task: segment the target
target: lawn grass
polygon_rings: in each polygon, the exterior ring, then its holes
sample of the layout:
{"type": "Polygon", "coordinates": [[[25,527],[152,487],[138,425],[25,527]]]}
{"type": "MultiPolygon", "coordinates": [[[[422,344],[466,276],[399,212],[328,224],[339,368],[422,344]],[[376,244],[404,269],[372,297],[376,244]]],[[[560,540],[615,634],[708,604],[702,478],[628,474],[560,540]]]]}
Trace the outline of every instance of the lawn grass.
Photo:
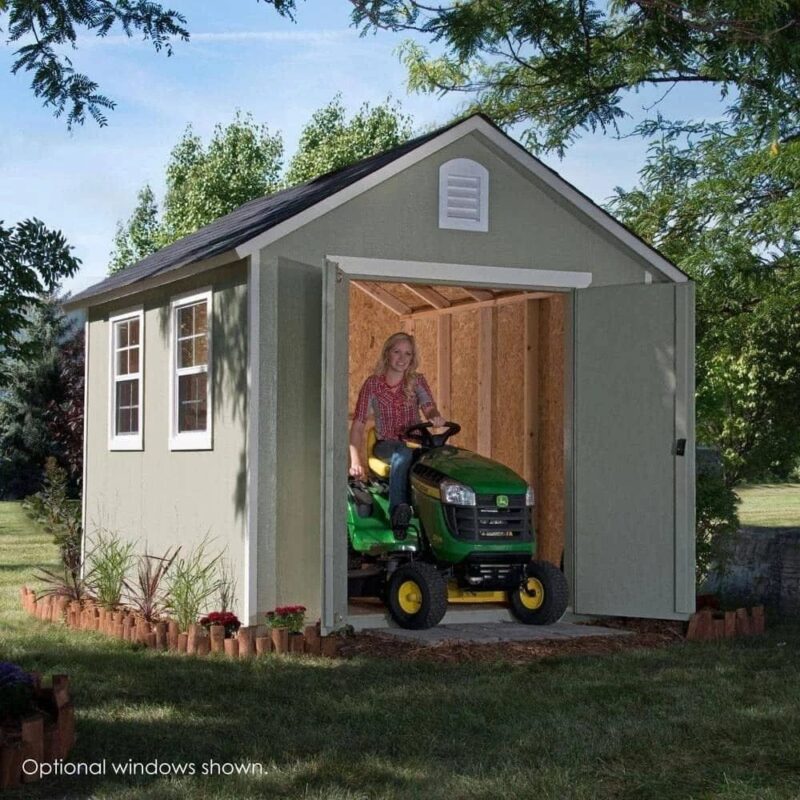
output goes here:
{"type": "Polygon", "coordinates": [[[239,663],[138,650],[122,642],[33,620],[18,610],[17,591],[38,564],[54,560],[55,550],[13,504],[0,504],[0,658],[11,659],[30,669],[71,674],[77,713],[78,742],[70,757],[71,762],[142,763],[192,764],[199,773],[208,761],[264,765],[261,777],[121,777],[112,775],[50,779],[7,797],[136,798],[254,798],[486,800],[505,798],[681,798],[789,798],[800,794],[800,627],[774,626],[765,638],[715,644],[682,644],[656,651],[630,651],[606,657],[572,657],[517,664],[395,662],[365,659],[345,661],[275,657],[239,663]]]}
{"type": "Polygon", "coordinates": [[[746,526],[769,527],[800,527],[800,483],[782,483],[778,484],[753,484],[737,487],[736,492],[742,501],[739,507],[739,515],[741,523],[746,526]]]}

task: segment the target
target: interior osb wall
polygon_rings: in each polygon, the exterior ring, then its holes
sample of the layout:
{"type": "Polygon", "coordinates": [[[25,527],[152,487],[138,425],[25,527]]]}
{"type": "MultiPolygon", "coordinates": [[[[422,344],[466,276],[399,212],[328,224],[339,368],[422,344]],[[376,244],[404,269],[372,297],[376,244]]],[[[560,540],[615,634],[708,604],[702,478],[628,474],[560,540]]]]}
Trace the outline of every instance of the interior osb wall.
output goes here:
{"type": "MultiPolygon", "coordinates": [[[[490,433],[492,458],[509,466],[533,484],[537,496],[536,521],[539,557],[560,565],[564,540],[564,337],[565,303],[562,295],[544,299],[499,305],[492,309],[490,378],[492,383],[490,433]],[[536,387],[536,398],[525,400],[526,359],[529,384],[536,387]],[[526,437],[534,444],[526,469],[525,452],[526,437]],[[530,429],[526,431],[525,402],[531,402],[530,429]],[[526,304],[534,324],[527,336],[526,304]]],[[[436,315],[404,320],[351,284],[350,293],[349,384],[350,415],[354,409],[361,384],[372,371],[386,337],[401,329],[416,335],[421,371],[425,374],[438,402],[440,385],[437,364],[439,325],[436,315]]],[[[462,432],[452,441],[460,447],[478,450],[478,409],[480,310],[450,313],[451,329],[450,409],[446,416],[462,425],[462,432]]],[[[404,301],[409,290],[395,284],[382,285],[404,301]]],[[[452,300],[459,289],[437,285],[436,291],[452,300]]]]}

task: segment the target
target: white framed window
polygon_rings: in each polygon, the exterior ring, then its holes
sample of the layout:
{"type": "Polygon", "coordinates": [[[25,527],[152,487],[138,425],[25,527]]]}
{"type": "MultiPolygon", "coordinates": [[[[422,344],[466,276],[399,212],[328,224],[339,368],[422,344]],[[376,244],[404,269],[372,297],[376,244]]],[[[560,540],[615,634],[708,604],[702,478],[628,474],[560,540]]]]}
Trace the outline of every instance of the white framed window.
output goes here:
{"type": "Polygon", "coordinates": [[[212,448],[212,391],[211,348],[212,292],[210,288],[198,292],[173,298],[171,302],[170,375],[170,450],[196,450],[212,448]]]}
{"type": "Polygon", "coordinates": [[[489,176],[488,170],[479,163],[469,159],[457,158],[446,162],[439,167],[439,228],[485,232],[488,232],[488,210],[489,176]]]}
{"type": "Polygon", "coordinates": [[[144,315],[142,306],[134,309],[109,317],[109,351],[110,357],[109,374],[110,378],[109,399],[109,450],[143,450],[144,354],[144,315]]]}

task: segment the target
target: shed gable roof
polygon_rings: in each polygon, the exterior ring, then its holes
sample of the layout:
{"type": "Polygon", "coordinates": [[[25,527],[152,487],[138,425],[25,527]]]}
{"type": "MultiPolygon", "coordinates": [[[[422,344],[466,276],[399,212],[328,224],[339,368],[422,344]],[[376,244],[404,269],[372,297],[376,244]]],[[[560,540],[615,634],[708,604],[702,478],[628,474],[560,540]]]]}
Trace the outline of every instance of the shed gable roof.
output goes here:
{"type": "Polygon", "coordinates": [[[70,308],[92,305],[117,292],[145,280],[230,252],[241,258],[306,223],[308,214],[318,208],[318,216],[406,167],[408,159],[418,160],[430,154],[430,146],[445,145],[453,138],[478,130],[589,216],[671,279],[683,282],[688,277],[669,260],[503,132],[482,114],[474,114],[351,165],[323,175],[306,183],[249,201],[228,214],[71,297],[65,305],[70,308]]]}

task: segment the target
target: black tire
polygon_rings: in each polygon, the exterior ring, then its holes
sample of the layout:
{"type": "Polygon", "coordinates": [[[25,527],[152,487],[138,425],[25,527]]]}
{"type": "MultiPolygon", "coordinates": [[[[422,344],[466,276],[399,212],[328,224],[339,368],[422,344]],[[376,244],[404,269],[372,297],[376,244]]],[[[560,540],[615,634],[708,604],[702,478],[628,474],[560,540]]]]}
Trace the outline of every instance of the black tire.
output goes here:
{"type": "Polygon", "coordinates": [[[568,604],[568,585],[563,572],[549,562],[539,561],[531,561],[526,570],[527,579],[519,588],[509,594],[512,613],[521,623],[536,625],[549,625],[557,622],[563,615],[568,604]],[[537,581],[539,585],[533,588],[540,590],[543,596],[539,596],[538,591],[532,595],[525,588],[528,580],[537,581]]]}
{"type": "Polygon", "coordinates": [[[387,585],[386,601],[392,618],[403,628],[418,630],[434,627],[442,620],[447,608],[447,586],[445,580],[432,564],[416,561],[405,564],[394,571],[387,585]],[[408,582],[413,582],[416,586],[411,597],[408,591],[408,582]]]}

